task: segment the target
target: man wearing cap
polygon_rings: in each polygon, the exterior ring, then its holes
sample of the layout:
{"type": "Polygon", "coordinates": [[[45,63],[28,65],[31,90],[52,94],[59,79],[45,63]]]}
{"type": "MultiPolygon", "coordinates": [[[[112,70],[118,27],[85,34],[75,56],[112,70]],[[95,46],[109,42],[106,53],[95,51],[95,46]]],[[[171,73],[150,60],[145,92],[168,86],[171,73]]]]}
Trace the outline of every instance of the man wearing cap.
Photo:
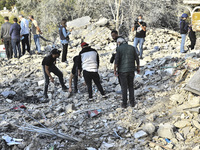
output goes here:
{"type": "Polygon", "coordinates": [[[67,90],[67,87],[65,86],[62,72],[55,66],[56,62],[56,59],[59,58],[61,51],[57,50],[58,49],[53,49],[51,52],[51,54],[45,57],[42,62],[43,69],[45,80],[44,93],[44,97],[47,98],[48,98],[47,94],[49,82],[49,77],[51,82],[54,82],[54,78],[52,77],[50,73],[52,72],[57,76],[58,76],[60,83],[62,87],[62,90],[65,91],[67,90]]]}
{"type": "Polygon", "coordinates": [[[82,49],[80,53],[79,53],[78,70],[79,77],[81,74],[81,70],[83,70],[83,76],[87,86],[89,95],[89,100],[92,100],[93,97],[92,92],[92,80],[93,80],[101,94],[103,98],[105,98],[105,94],[103,89],[100,83],[100,78],[98,73],[99,63],[99,56],[96,50],[91,48],[86,42],[83,42],[81,45],[82,49]]]}
{"type": "Polygon", "coordinates": [[[134,107],[135,105],[134,90],[134,86],[133,88],[134,83],[135,67],[135,61],[137,64],[137,70],[138,74],[140,72],[139,65],[139,59],[135,49],[133,46],[127,44],[123,38],[119,38],[118,37],[117,42],[119,46],[117,49],[116,57],[115,59],[114,72],[115,76],[119,76],[121,84],[122,94],[123,101],[121,105],[124,108],[128,107],[127,106],[127,89],[129,89],[129,101],[131,106],[134,107]]]}
{"type": "Polygon", "coordinates": [[[188,22],[187,24],[186,20],[188,17],[188,15],[184,13],[185,14],[182,14],[180,22],[180,33],[182,38],[181,43],[180,52],[182,53],[186,53],[186,51],[184,49],[185,42],[187,33],[188,33],[188,22]]]}

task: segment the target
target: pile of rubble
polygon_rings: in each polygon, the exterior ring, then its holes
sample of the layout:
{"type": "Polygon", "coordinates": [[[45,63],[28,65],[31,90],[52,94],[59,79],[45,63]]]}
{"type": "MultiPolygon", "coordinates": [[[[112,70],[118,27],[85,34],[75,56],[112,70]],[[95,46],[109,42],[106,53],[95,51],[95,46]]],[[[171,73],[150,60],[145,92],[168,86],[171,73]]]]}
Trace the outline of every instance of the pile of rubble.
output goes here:
{"type": "MultiPolygon", "coordinates": [[[[46,149],[73,150],[84,150],[131,149],[135,150],[146,149],[158,150],[167,149],[189,149],[196,150],[200,149],[199,145],[200,125],[200,101],[199,97],[200,89],[198,86],[200,73],[198,70],[200,64],[199,59],[200,57],[198,49],[186,54],[179,54],[180,36],[176,32],[164,29],[149,29],[147,35],[145,43],[144,59],[141,62],[141,73],[135,75],[135,98],[137,103],[134,108],[130,107],[124,109],[120,107],[122,97],[117,93],[121,90],[117,78],[113,73],[113,64],[108,63],[113,50],[115,50],[115,45],[110,36],[109,22],[103,19],[97,22],[92,22],[88,16],[82,26],[74,27],[71,37],[72,42],[68,54],[69,65],[62,63],[58,60],[58,66],[64,74],[65,83],[68,87],[68,81],[72,66],[72,58],[79,53],[80,47],[81,39],[89,43],[98,50],[100,57],[100,66],[99,73],[101,77],[103,87],[107,93],[108,98],[102,99],[96,87],[93,87],[94,95],[94,101],[88,101],[88,96],[86,87],[83,78],[79,78],[78,87],[79,93],[70,95],[68,92],[63,92],[57,78],[54,84],[50,83],[48,95],[50,101],[47,103],[39,103],[42,98],[44,79],[41,64],[44,55],[25,55],[19,59],[10,59],[12,60],[1,59],[0,64],[0,104],[0,149],[5,150],[16,150],[20,149],[31,150],[46,149]]],[[[48,46],[44,48],[43,54],[47,54],[52,46],[48,46]]],[[[68,24],[73,26],[73,21],[68,24]]]]}

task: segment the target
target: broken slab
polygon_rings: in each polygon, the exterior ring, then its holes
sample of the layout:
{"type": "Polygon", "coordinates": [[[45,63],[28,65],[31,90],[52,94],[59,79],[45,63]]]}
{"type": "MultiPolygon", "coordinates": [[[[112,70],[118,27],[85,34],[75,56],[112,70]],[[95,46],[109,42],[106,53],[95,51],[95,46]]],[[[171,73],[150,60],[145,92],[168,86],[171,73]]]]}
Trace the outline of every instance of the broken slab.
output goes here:
{"type": "Polygon", "coordinates": [[[198,70],[191,79],[188,83],[186,87],[185,86],[185,90],[189,91],[198,95],[200,95],[200,85],[199,87],[200,83],[200,70],[198,70]]]}

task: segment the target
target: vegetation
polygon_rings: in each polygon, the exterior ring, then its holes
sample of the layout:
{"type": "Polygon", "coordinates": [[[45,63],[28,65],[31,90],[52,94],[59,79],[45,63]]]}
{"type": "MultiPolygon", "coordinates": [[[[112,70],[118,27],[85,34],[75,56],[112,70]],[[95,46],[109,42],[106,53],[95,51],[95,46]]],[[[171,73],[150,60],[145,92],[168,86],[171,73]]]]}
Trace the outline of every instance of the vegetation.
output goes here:
{"type": "Polygon", "coordinates": [[[16,4],[16,0],[0,0],[0,10],[3,10],[4,6],[5,7],[10,10],[11,10],[12,6],[14,6],[16,4]]]}

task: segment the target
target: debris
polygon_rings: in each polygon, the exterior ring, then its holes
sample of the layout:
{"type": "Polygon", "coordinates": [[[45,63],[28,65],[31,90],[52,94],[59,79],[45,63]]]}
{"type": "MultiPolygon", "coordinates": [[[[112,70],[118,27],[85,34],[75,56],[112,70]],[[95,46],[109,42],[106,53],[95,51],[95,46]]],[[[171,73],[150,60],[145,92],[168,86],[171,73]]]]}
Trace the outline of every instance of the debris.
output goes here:
{"type": "Polygon", "coordinates": [[[13,98],[16,94],[16,92],[14,91],[5,91],[0,94],[2,95],[6,98],[13,98]]]}
{"type": "Polygon", "coordinates": [[[23,139],[19,139],[13,138],[7,135],[6,136],[2,136],[2,140],[3,138],[7,143],[8,146],[22,144],[20,143],[24,140],[23,139]]]}
{"type": "Polygon", "coordinates": [[[158,131],[158,135],[164,138],[166,138],[171,139],[175,137],[173,130],[173,126],[167,123],[163,124],[160,124],[159,127],[158,131]]]}
{"type": "Polygon", "coordinates": [[[145,124],[142,128],[143,130],[149,134],[153,134],[155,130],[155,126],[151,123],[149,123],[145,124]]]}
{"type": "Polygon", "coordinates": [[[102,114],[102,110],[101,109],[97,109],[95,110],[87,111],[88,117],[90,117],[91,118],[96,116],[100,114],[101,112],[102,114]]]}
{"type": "Polygon", "coordinates": [[[146,137],[148,134],[145,132],[141,130],[142,131],[139,131],[134,134],[134,138],[138,139],[139,138],[146,137]]]}

